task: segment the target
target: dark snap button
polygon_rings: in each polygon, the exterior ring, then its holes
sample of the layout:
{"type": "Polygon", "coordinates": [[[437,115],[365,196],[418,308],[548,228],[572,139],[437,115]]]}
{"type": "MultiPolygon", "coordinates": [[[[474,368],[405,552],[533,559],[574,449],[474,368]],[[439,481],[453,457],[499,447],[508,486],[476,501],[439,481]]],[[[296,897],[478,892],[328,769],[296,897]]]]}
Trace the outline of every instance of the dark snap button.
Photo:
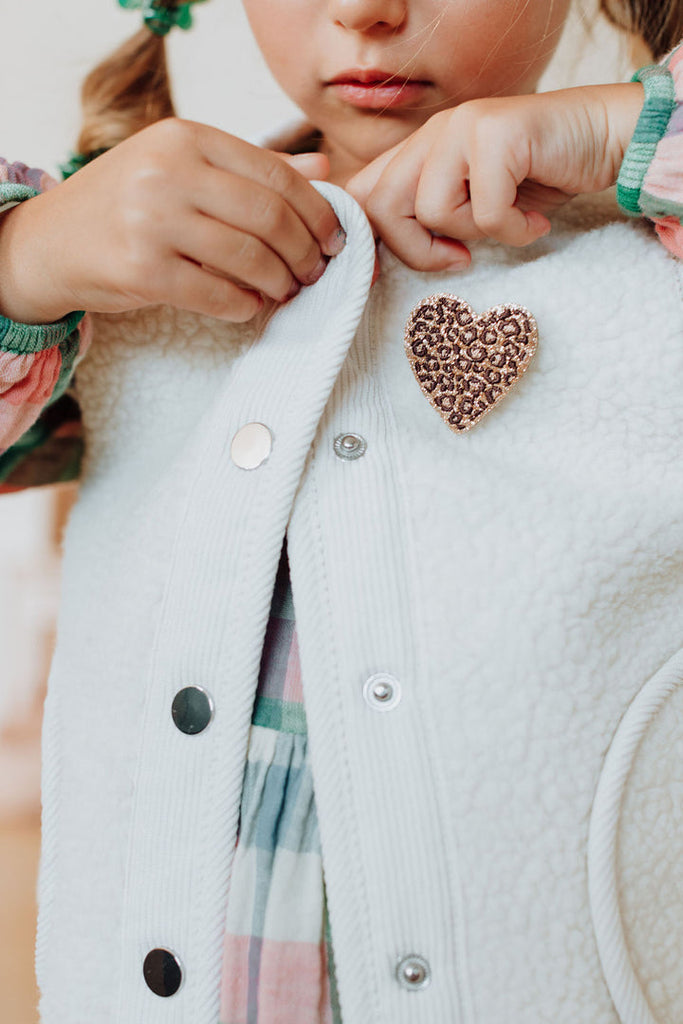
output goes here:
{"type": "Polygon", "coordinates": [[[176,695],[172,704],[172,714],[173,720],[178,729],[184,733],[192,735],[203,731],[209,724],[213,716],[214,708],[213,702],[209,694],[203,688],[190,686],[180,690],[176,695]]]}
{"type": "Polygon", "coordinates": [[[179,960],[170,950],[163,948],[157,948],[150,951],[145,958],[143,968],[144,979],[149,989],[155,994],[162,997],[168,997],[174,995],[180,987],[182,980],[182,972],[179,960]]]}

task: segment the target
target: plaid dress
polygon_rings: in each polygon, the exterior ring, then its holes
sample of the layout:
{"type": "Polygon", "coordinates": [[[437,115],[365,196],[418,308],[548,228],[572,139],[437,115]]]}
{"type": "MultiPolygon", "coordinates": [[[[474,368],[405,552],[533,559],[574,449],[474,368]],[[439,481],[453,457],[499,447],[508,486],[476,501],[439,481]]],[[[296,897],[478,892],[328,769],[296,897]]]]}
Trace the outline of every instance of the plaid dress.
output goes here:
{"type": "Polygon", "coordinates": [[[307,749],[307,733],[285,537],[282,550],[263,649],[243,783],[239,828],[228,901],[221,986],[220,1024],[342,1024],[336,990],[322,866],[318,822],[307,749]]]}

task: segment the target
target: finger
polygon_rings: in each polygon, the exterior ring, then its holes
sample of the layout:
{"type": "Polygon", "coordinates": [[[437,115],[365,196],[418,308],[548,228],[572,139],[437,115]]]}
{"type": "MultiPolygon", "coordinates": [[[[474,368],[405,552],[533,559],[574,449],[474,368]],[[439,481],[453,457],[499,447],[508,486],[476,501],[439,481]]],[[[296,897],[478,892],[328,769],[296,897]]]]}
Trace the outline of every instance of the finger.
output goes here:
{"type": "Polygon", "coordinates": [[[512,149],[500,138],[498,148],[493,147],[489,136],[480,141],[458,120],[454,120],[448,129],[437,134],[425,161],[416,196],[416,212],[421,222],[429,228],[466,241],[489,237],[514,245],[525,245],[548,232],[551,224],[537,211],[556,206],[558,201],[550,201],[553,190],[538,186],[535,194],[522,182],[518,189],[517,182],[524,177],[528,168],[515,166],[512,149]],[[519,211],[530,212],[530,217],[523,217],[519,211]],[[535,196],[537,202],[525,202],[531,196],[535,196]],[[473,206],[473,194],[478,200],[477,208],[473,206]]]}
{"type": "Polygon", "coordinates": [[[383,153],[368,164],[359,172],[354,175],[345,185],[345,189],[364,209],[370,194],[377,184],[386,167],[403,147],[405,143],[402,142],[383,153]]]}
{"type": "MultiPolygon", "coordinates": [[[[321,261],[320,247],[295,209],[278,193],[255,181],[206,165],[204,172],[199,175],[194,195],[195,208],[210,221],[219,224],[221,228],[234,228],[259,238],[285,262],[287,269],[303,283],[311,283],[321,261]]],[[[226,249],[224,256],[228,257],[228,247],[234,244],[234,236],[226,232],[223,237],[226,249]]],[[[195,236],[194,246],[197,251],[200,246],[200,239],[195,236]]],[[[181,251],[185,251],[179,238],[176,244],[181,251]]],[[[222,265],[210,260],[216,267],[222,265]]],[[[214,239],[220,236],[211,234],[214,239]]]]}
{"type": "Polygon", "coordinates": [[[546,186],[534,181],[525,180],[518,186],[516,205],[522,210],[536,210],[546,214],[553,212],[577,196],[576,193],[566,192],[551,186],[546,186]]]}
{"type": "Polygon", "coordinates": [[[282,153],[275,151],[270,151],[280,159],[287,163],[306,178],[310,180],[323,180],[329,176],[330,170],[330,164],[329,159],[325,154],[312,152],[311,153],[291,154],[282,153]]]}
{"type": "Polygon", "coordinates": [[[469,179],[470,169],[464,139],[462,133],[445,131],[435,138],[425,160],[415,196],[415,211],[420,222],[431,231],[440,233],[463,242],[480,239],[485,236],[475,223],[470,198],[469,179]]]}
{"type": "Polygon", "coordinates": [[[469,251],[460,241],[449,237],[439,237],[422,224],[416,212],[415,200],[424,162],[424,143],[420,144],[416,135],[414,144],[406,143],[386,166],[366,200],[366,211],[383,241],[392,252],[407,265],[417,270],[432,271],[447,269],[461,269],[470,263],[469,251]]]}
{"type": "Polygon", "coordinates": [[[212,273],[188,259],[179,256],[172,284],[173,306],[182,309],[238,323],[242,323],[251,319],[263,306],[263,299],[258,293],[242,287],[224,278],[212,273]]]}
{"type": "Polygon", "coordinates": [[[282,303],[286,301],[297,281],[286,264],[274,251],[259,238],[230,225],[221,223],[200,213],[183,222],[179,237],[170,239],[179,254],[200,264],[206,264],[223,274],[227,274],[239,283],[262,292],[282,303]]]}
{"type": "Polygon", "coordinates": [[[473,219],[477,227],[487,236],[510,246],[526,246],[550,231],[550,221],[538,211],[525,211],[516,206],[518,182],[513,170],[508,164],[505,153],[486,153],[485,159],[474,160],[470,175],[470,193],[473,219]]]}
{"type": "Polygon", "coordinates": [[[216,128],[196,122],[191,122],[194,127],[197,144],[207,161],[223,171],[231,171],[277,192],[292,206],[324,252],[330,255],[335,251],[334,244],[341,226],[333,208],[311,184],[287,162],[265,149],[260,148],[216,128]]]}
{"type": "Polygon", "coordinates": [[[401,261],[414,269],[427,272],[435,272],[443,270],[457,271],[466,269],[471,264],[471,256],[467,247],[459,241],[435,234],[427,230],[414,218],[405,218],[392,232],[389,240],[382,236],[382,240],[401,261]]]}

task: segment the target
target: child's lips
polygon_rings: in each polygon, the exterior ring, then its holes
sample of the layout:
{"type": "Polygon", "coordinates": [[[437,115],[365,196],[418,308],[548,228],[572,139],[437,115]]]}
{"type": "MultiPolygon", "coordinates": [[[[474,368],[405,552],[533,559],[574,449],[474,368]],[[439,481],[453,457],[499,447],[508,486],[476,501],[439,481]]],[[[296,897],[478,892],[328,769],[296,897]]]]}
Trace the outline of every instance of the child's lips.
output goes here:
{"type": "Polygon", "coordinates": [[[394,80],[385,85],[380,82],[366,83],[349,80],[330,82],[329,87],[333,89],[336,96],[343,101],[358,107],[373,109],[392,107],[407,104],[413,104],[420,99],[424,92],[428,87],[428,83],[417,81],[398,81],[394,80]]]}

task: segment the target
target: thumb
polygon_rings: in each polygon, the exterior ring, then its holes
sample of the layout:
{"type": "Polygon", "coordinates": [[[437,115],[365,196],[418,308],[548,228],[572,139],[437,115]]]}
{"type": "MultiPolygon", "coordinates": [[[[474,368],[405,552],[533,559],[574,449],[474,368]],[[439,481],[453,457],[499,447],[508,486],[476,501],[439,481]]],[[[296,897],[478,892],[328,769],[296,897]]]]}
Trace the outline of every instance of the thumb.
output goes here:
{"type": "Polygon", "coordinates": [[[308,179],[324,179],[329,175],[330,169],[329,159],[325,154],[319,153],[305,153],[293,155],[270,150],[272,153],[285,162],[289,164],[301,174],[308,179]]]}

